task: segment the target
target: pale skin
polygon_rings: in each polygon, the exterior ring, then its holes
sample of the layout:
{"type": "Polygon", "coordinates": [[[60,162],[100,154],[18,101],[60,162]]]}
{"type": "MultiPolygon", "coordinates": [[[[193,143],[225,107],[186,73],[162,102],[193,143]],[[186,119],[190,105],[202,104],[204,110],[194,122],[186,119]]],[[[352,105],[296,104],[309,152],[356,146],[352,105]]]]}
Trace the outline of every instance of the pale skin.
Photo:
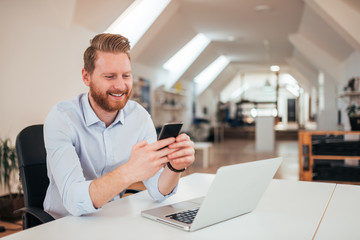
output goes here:
{"type": "MultiPolygon", "coordinates": [[[[195,161],[193,144],[188,135],[182,134],[175,138],[170,138],[162,140],[149,144],[144,140],[139,142],[133,146],[129,161],[99,178],[92,181],[89,188],[90,197],[95,208],[100,208],[118,194],[132,184],[149,178],[165,166],[164,171],[161,173],[158,184],[160,193],[165,196],[172,192],[179,180],[181,173],[177,173],[170,170],[166,165],[168,161],[176,169],[182,169],[191,165],[195,161]],[[161,148],[169,146],[163,149],[161,148]]],[[[108,91],[119,93],[120,91],[131,90],[133,83],[130,60],[125,53],[112,53],[97,51],[97,58],[95,62],[95,68],[92,74],[88,73],[84,68],[82,71],[82,78],[86,86],[95,88],[99,91],[105,93],[108,91]]],[[[119,110],[108,111],[99,106],[89,93],[89,101],[91,106],[98,117],[108,126],[113,122],[119,110]]],[[[127,100],[125,94],[107,94],[107,100],[109,104],[113,104],[121,102],[125,105],[127,100]]]]}

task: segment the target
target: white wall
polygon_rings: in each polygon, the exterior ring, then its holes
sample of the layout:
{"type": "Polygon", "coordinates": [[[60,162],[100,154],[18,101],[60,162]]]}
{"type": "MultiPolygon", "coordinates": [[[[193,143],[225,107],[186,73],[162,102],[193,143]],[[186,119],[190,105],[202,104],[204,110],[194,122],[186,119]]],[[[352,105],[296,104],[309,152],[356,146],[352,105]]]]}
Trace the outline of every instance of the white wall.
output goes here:
{"type": "Polygon", "coordinates": [[[31,0],[6,0],[0,2],[0,27],[1,31],[0,46],[0,123],[1,129],[0,138],[10,137],[14,143],[18,132],[25,127],[32,124],[43,123],[48,112],[53,105],[62,100],[72,99],[78,94],[87,90],[81,80],[82,55],[94,33],[76,25],[65,23],[68,19],[64,18],[64,22],[59,22],[58,14],[51,1],[31,0]]]}
{"type": "MultiPolygon", "coordinates": [[[[66,10],[56,7],[54,1],[46,0],[1,0],[0,5],[0,27],[1,31],[0,46],[0,138],[11,138],[14,145],[17,134],[25,127],[29,125],[43,123],[51,107],[60,101],[74,98],[78,94],[87,90],[81,79],[82,55],[94,33],[79,26],[71,24],[71,19],[75,1],[69,1],[65,2],[66,10]]],[[[5,194],[7,190],[0,187],[0,195],[5,194]]],[[[18,184],[14,180],[13,192],[18,184]]],[[[13,179],[18,180],[18,174],[13,179]]]]}

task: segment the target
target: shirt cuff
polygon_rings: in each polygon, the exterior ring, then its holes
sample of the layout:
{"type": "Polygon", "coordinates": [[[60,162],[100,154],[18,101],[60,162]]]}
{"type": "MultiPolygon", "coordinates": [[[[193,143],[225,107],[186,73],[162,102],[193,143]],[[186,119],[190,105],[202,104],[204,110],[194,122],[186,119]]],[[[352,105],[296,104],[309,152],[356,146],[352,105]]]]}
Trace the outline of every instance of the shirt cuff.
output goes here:
{"type": "Polygon", "coordinates": [[[154,176],[143,182],[146,187],[150,196],[155,200],[158,201],[163,201],[176,193],[178,188],[178,183],[175,187],[169,194],[164,196],[162,193],[160,193],[158,184],[160,175],[164,169],[159,170],[154,176]]]}
{"type": "Polygon", "coordinates": [[[94,206],[90,197],[89,191],[89,187],[92,181],[83,181],[85,182],[76,183],[76,187],[73,189],[77,192],[72,194],[75,196],[74,203],[76,204],[70,204],[68,211],[73,215],[76,216],[93,213],[100,210],[101,208],[96,209],[94,206]]]}

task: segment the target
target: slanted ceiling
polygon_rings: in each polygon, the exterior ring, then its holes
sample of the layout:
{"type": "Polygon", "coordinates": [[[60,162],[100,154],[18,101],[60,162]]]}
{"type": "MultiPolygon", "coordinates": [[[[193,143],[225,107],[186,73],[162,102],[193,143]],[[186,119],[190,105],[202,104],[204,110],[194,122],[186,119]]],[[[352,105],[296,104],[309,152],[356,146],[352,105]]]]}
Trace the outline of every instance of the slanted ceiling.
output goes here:
{"type": "MultiPolygon", "coordinates": [[[[227,81],[240,72],[268,71],[269,66],[273,64],[279,65],[284,69],[295,72],[309,84],[313,82],[318,70],[326,72],[336,79],[341,78],[341,70],[333,66],[340,65],[360,44],[360,37],[354,33],[348,32],[354,27],[345,21],[348,13],[331,14],[335,7],[343,9],[351,9],[351,17],[356,20],[360,15],[360,4],[358,0],[269,0],[265,1],[255,0],[172,0],[165,10],[133,49],[133,60],[137,62],[155,69],[161,68],[163,63],[167,60],[199,32],[204,34],[213,41],[194,62],[183,75],[181,79],[190,81],[209,64],[220,55],[225,55],[231,62],[227,69],[219,76],[211,86],[221,89],[227,81]],[[308,52],[309,46],[313,48],[315,52],[308,52]]],[[[102,32],[123,12],[135,1],[132,0],[76,0],[73,22],[96,32],[102,32]]]]}

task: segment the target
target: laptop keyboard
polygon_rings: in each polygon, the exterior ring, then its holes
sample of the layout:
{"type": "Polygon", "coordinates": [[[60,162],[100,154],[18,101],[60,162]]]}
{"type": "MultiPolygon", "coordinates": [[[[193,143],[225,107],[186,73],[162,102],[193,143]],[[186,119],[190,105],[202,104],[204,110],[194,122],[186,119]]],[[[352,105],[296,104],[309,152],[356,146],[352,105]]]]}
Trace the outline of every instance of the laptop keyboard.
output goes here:
{"type": "Polygon", "coordinates": [[[178,221],[188,224],[191,224],[193,221],[199,209],[200,208],[195,208],[197,209],[188,210],[181,212],[180,212],[166,216],[168,218],[178,221]]]}

